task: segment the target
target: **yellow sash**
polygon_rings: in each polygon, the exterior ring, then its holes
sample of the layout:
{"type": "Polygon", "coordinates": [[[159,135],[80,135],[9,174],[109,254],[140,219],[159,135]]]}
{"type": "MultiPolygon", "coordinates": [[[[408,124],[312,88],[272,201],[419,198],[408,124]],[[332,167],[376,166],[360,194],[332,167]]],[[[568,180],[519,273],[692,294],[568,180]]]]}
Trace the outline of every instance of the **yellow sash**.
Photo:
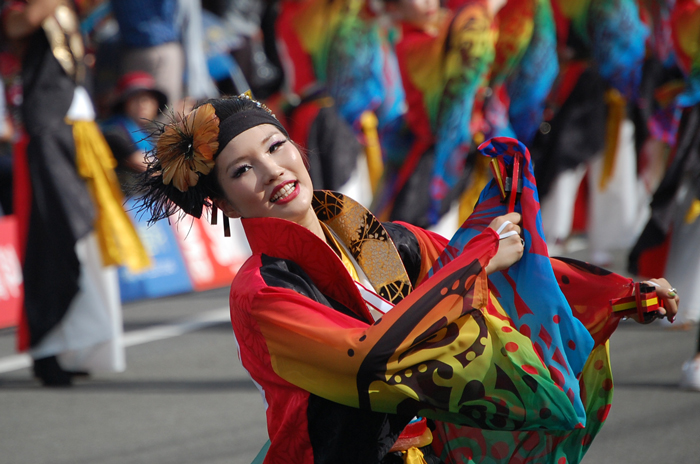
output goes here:
{"type": "Polygon", "coordinates": [[[137,271],[150,266],[149,257],[131,221],[123,207],[123,196],[114,170],[116,162],[105,140],[95,122],[85,120],[73,121],[66,121],[72,125],[76,149],[76,164],[80,175],[85,179],[96,209],[95,231],[99,242],[104,266],[126,264],[131,271],[137,271]]]}

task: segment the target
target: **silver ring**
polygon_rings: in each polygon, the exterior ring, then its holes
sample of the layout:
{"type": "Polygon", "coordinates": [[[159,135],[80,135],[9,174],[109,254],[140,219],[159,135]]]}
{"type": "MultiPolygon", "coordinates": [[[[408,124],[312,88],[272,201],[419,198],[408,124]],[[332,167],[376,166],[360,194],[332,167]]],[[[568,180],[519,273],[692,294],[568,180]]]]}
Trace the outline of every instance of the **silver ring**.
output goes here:
{"type": "Polygon", "coordinates": [[[667,297],[673,298],[677,296],[678,296],[678,292],[676,288],[673,288],[669,289],[667,295],[669,296],[667,297]]]}

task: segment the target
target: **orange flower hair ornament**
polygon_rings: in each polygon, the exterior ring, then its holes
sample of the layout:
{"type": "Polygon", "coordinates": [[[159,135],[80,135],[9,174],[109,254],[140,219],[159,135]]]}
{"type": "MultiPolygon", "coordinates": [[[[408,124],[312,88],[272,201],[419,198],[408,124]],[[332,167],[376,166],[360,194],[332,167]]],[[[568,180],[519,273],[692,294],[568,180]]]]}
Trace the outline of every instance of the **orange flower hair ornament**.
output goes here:
{"type": "Polygon", "coordinates": [[[162,169],[162,180],[165,185],[172,183],[180,192],[185,192],[198,183],[200,175],[205,176],[211,171],[215,164],[214,158],[219,146],[218,138],[219,134],[219,119],[212,104],[208,103],[193,110],[179,122],[165,126],[164,130],[158,139],[155,152],[162,169]]]}

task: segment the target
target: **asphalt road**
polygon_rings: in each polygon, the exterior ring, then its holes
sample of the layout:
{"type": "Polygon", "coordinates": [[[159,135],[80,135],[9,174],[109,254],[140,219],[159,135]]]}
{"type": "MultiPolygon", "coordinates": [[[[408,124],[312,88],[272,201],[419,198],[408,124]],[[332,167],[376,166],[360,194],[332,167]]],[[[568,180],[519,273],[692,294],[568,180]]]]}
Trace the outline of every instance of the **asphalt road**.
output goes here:
{"type": "MultiPolygon", "coordinates": [[[[13,353],[14,334],[13,330],[0,331],[0,464],[186,464],[249,464],[266,440],[266,427],[261,397],[238,361],[234,337],[227,321],[227,289],[204,292],[124,305],[124,316],[128,347],[126,372],[80,379],[72,389],[44,389],[32,378],[24,360],[13,353]]],[[[644,326],[625,321],[610,340],[616,394],[608,420],[583,462],[587,464],[656,464],[668,462],[676,464],[697,464],[700,460],[700,394],[677,389],[681,364],[695,349],[696,330],[671,330],[659,324],[644,326]]]]}

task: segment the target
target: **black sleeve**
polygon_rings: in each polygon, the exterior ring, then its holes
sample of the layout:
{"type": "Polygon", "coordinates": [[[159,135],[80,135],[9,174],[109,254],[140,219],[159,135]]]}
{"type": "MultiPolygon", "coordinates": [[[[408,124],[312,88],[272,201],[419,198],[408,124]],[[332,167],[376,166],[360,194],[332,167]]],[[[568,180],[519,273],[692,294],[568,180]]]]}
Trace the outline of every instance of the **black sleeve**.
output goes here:
{"type": "Polygon", "coordinates": [[[383,225],[394,243],[398,251],[403,262],[411,282],[414,287],[420,274],[422,260],[419,243],[415,236],[405,227],[395,223],[388,222],[383,225]]]}

